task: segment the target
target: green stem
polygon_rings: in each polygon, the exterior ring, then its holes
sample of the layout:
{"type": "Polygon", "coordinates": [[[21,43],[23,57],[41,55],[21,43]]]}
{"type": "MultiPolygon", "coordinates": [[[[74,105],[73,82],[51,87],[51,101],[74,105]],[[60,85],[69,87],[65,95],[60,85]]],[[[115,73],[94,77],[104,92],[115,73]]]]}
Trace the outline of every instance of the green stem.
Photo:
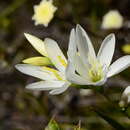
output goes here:
{"type": "Polygon", "coordinates": [[[7,7],[7,8],[2,11],[4,12],[1,12],[0,17],[6,17],[12,13],[23,4],[26,0],[16,0],[14,1],[13,2],[13,3],[7,7]]]}

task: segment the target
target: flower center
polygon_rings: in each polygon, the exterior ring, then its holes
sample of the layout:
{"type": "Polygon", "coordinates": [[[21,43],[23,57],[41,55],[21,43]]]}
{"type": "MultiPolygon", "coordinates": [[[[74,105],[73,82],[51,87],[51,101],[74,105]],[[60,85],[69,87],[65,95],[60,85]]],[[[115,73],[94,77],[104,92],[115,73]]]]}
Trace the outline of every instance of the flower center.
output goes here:
{"type": "Polygon", "coordinates": [[[89,71],[89,76],[93,82],[96,82],[101,80],[103,76],[102,69],[100,68],[97,70],[92,67],[89,71]]]}
{"type": "Polygon", "coordinates": [[[100,81],[103,77],[104,76],[103,72],[103,68],[101,64],[96,60],[90,60],[92,61],[88,63],[90,63],[90,68],[88,72],[89,76],[91,80],[91,81],[95,82],[100,81]]]}

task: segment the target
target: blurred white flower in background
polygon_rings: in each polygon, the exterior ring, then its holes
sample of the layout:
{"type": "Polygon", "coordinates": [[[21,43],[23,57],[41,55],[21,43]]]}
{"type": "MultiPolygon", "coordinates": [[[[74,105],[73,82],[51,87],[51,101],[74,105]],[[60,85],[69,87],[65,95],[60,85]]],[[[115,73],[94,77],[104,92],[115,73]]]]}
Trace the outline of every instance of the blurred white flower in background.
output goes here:
{"type": "Polygon", "coordinates": [[[130,102],[130,86],[129,86],[127,87],[126,87],[121,97],[121,101],[120,99],[119,105],[120,107],[124,107],[128,105],[130,102]]]}
{"type": "Polygon", "coordinates": [[[122,46],[122,51],[125,53],[130,54],[130,44],[126,44],[122,46]]]}
{"type": "Polygon", "coordinates": [[[103,41],[101,46],[97,55],[96,54],[92,44],[87,34],[83,28],[79,25],[78,24],[75,30],[75,34],[74,37],[71,41],[69,45],[68,53],[68,65],[66,70],[66,74],[67,80],[75,84],[84,85],[91,85],[98,86],[102,85],[106,82],[107,78],[109,78],[119,73],[130,66],[130,55],[124,56],[120,58],[113,63],[111,64],[115,48],[115,35],[113,34],[108,35],[103,41]]]}
{"type": "Polygon", "coordinates": [[[93,91],[92,89],[80,89],[80,95],[85,96],[90,96],[95,93],[93,91]]]}
{"type": "Polygon", "coordinates": [[[42,0],[39,5],[35,5],[34,8],[34,14],[32,18],[34,21],[35,19],[35,25],[37,25],[41,24],[45,26],[46,28],[48,26],[49,22],[53,19],[54,15],[54,14],[57,9],[53,4],[53,0],[42,0]]]}
{"type": "Polygon", "coordinates": [[[103,16],[102,25],[100,26],[104,29],[118,29],[122,27],[123,25],[123,16],[116,10],[112,10],[110,11],[106,14],[103,16]]]}

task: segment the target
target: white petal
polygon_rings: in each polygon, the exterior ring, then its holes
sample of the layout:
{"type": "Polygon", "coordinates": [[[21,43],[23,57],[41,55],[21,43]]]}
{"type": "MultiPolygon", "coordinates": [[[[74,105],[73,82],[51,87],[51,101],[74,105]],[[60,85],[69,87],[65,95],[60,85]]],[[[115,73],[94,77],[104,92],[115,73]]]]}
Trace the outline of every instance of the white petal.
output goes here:
{"type": "Polygon", "coordinates": [[[87,34],[83,28],[79,25],[77,25],[76,30],[76,35],[77,41],[76,42],[78,46],[78,48],[80,55],[83,59],[83,62],[86,63],[87,61],[88,54],[92,56],[91,57],[95,59],[96,57],[94,49],[92,44],[87,34]]]}
{"type": "Polygon", "coordinates": [[[27,89],[36,90],[42,90],[40,91],[44,90],[48,90],[59,89],[66,83],[63,81],[39,81],[41,82],[37,82],[27,85],[26,87],[27,89]]]}
{"type": "Polygon", "coordinates": [[[42,57],[38,56],[40,57],[33,57],[25,59],[22,61],[23,63],[28,64],[39,66],[43,66],[52,65],[52,64],[49,58],[47,57],[42,57]]]}
{"type": "Polygon", "coordinates": [[[27,39],[31,44],[38,52],[44,56],[47,56],[46,50],[45,49],[44,42],[40,39],[32,35],[25,33],[24,34],[27,39]]]}
{"type": "Polygon", "coordinates": [[[107,77],[110,77],[119,73],[124,70],[130,66],[130,55],[126,56],[124,56],[115,61],[110,67],[109,71],[108,72],[107,77]]]}
{"type": "Polygon", "coordinates": [[[84,64],[88,64],[88,59],[87,61],[89,50],[86,38],[85,37],[82,33],[82,31],[77,25],[76,32],[76,41],[78,48],[79,55],[80,55],[84,64]]]}
{"type": "Polygon", "coordinates": [[[15,64],[16,69],[25,74],[38,78],[44,80],[49,80],[58,79],[56,77],[46,70],[43,70],[42,67],[36,66],[25,64],[17,64],[16,66],[15,64]]]}
{"type": "Polygon", "coordinates": [[[67,61],[64,55],[60,49],[58,45],[54,40],[47,38],[46,38],[44,42],[45,42],[45,46],[48,56],[53,64],[57,67],[56,68],[62,72],[64,72],[67,64],[67,61]]]}
{"type": "Polygon", "coordinates": [[[49,93],[52,95],[57,95],[62,93],[67,90],[70,85],[70,83],[66,83],[60,88],[51,90],[49,93]]]}
{"type": "Polygon", "coordinates": [[[69,61],[68,60],[68,65],[66,69],[66,76],[67,80],[75,84],[85,85],[89,85],[91,83],[85,79],[77,74],[75,72],[75,68],[73,64],[69,61]]]}
{"type": "Polygon", "coordinates": [[[67,52],[69,60],[73,62],[74,55],[77,53],[76,42],[75,30],[73,29],[72,28],[70,35],[69,43],[68,52],[67,52]]]}
{"type": "Polygon", "coordinates": [[[104,40],[102,44],[98,53],[97,58],[99,59],[100,63],[104,65],[104,64],[108,66],[109,66],[112,60],[113,54],[114,54],[115,46],[115,35],[113,34],[111,34],[107,36],[104,40]]]}
{"type": "Polygon", "coordinates": [[[87,68],[83,63],[79,55],[77,53],[74,57],[74,59],[73,63],[77,72],[83,77],[86,78],[88,77],[88,69],[87,68]]]}
{"type": "Polygon", "coordinates": [[[126,87],[123,93],[123,94],[128,95],[126,94],[130,94],[130,86],[126,87]]]}
{"type": "Polygon", "coordinates": [[[79,55],[78,54],[76,44],[76,40],[75,31],[76,30],[72,29],[70,35],[69,46],[68,51],[67,55],[68,54],[69,61],[73,62],[73,63],[75,67],[77,72],[82,75],[86,77],[87,73],[86,67],[84,65],[79,55]]]}
{"type": "Polygon", "coordinates": [[[43,71],[49,73],[49,74],[54,76],[54,78],[55,76],[57,80],[65,80],[65,74],[55,69],[49,67],[43,66],[42,69],[43,71]]]}

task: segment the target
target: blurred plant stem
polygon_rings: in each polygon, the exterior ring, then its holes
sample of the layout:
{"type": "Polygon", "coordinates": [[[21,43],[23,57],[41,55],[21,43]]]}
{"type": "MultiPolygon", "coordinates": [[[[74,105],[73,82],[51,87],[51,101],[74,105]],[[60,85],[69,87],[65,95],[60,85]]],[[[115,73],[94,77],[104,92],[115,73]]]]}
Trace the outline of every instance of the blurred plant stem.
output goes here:
{"type": "MultiPolygon", "coordinates": [[[[120,113],[121,113],[126,117],[129,119],[130,119],[130,115],[129,114],[128,109],[126,109],[122,110],[117,103],[116,103],[110,99],[104,91],[104,86],[78,86],[74,85],[74,87],[76,87],[80,89],[81,88],[88,89],[92,89],[95,93],[97,95],[101,96],[101,98],[104,98],[110,106],[114,107],[114,109],[115,109],[120,113]]],[[[119,122],[114,119],[110,117],[108,117],[110,116],[105,114],[100,110],[102,109],[97,110],[99,109],[95,108],[95,106],[91,106],[91,110],[96,112],[99,116],[108,122],[112,127],[117,129],[126,130],[126,129],[122,123],[117,123],[119,122]]]]}
{"type": "Polygon", "coordinates": [[[96,93],[97,92],[107,100],[110,104],[116,108],[122,113],[123,113],[123,115],[130,119],[130,116],[128,112],[128,107],[124,108],[120,108],[118,104],[111,100],[104,92],[104,86],[99,86],[101,87],[96,87],[95,91],[96,89],[96,93]]]}
{"type": "Polygon", "coordinates": [[[5,9],[1,12],[0,17],[6,17],[12,13],[23,4],[26,0],[21,0],[17,1],[19,0],[15,0],[11,3],[13,4],[11,4],[5,9]]]}
{"type": "Polygon", "coordinates": [[[122,113],[130,119],[129,108],[130,107],[124,107],[126,108],[121,108],[122,113]]]}
{"type": "Polygon", "coordinates": [[[76,130],[81,130],[81,121],[79,121],[79,124],[73,129],[76,130]]]}
{"type": "Polygon", "coordinates": [[[44,108],[43,110],[43,106],[38,102],[39,101],[35,99],[37,98],[34,98],[31,94],[25,93],[24,96],[25,99],[29,101],[30,110],[33,112],[35,112],[40,115],[46,113],[45,110],[44,108]]]}
{"type": "Polygon", "coordinates": [[[1,18],[0,24],[3,25],[1,26],[5,28],[9,26],[10,22],[10,21],[7,17],[12,14],[12,13],[16,11],[16,9],[18,9],[22,4],[23,6],[23,3],[27,0],[14,0],[11,4],[0,13],[0,20],[1,18]]]}
{"type": "Polygon", "coordinates": [[[118,123],[118,122],[107,115],[98,110],[94,108],[93,111],[94,111],[102,118],[106,121],[114,128],[118,130],[126,130],[126,129],[122,124],[118,123]]]}

